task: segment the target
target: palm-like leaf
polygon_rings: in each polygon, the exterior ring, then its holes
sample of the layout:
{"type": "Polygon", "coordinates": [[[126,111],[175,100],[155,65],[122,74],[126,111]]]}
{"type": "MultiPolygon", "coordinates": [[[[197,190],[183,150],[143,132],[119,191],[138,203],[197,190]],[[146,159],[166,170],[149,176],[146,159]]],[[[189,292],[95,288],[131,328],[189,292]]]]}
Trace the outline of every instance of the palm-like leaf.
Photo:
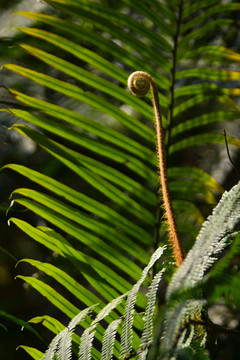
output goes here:
{"type": "MultiPolygon", "coordinates": [[[[168,168],[169,185],[176,214],[181,213],[177,221],[181,235],[190,234],[195,238],[196,231],[190,225],[200,225],[204,218],[196,205],[199,193],[205,204],[215,203],[215,192],[221,193],[223,189],[211,176],[198,168],[177,166],[177,152],[198,145],[224,143],[224,137],[209,130],[209,125],[225,121],[233,121],[239,117],[239,109],[230,97],[239,96],[239,90],[229,86],[230,82],[240,79],[239,72],[221,69],[221,60],[239,61],[239,55],[224,48],[206,44],[214,43],[216,29],[223,26],[232,26],[231,11],[240,10],[240,4],[234,2],[223,5],[216,1],[156,1],[123,0],[119,10],[111,9],[94,1],[60,0],[48,0],[47,2],[77,20],[71,22],[50,15],[24,12],[20,14],[45,24],[48,29],[24,28],[18,29],[36,40],[35,45],[21,44],[21,48],[61,75],[61,79],[19,65],[9,64],[5,68],[31,80],[72,101],[70,108],[8,89],[16,99],[32,108],[31,112],[18,109],[6,109],[12,114],[37,127],[47,135],[23,125],[15,125],[13,129],[35,141],[67,168],[76,175],[80,183],[86,184],[86,195],[79,185],[77,190],[52,178],[19,165],[6,166],[21,174],[42,187],[44,192],[28,189],[17,189],[15,201],[45,219],[55,230],[44,227],[36,228],[24,221],[14,218],[10,220],[37,241],[71,262],[75,268],[96,291],[96,296],[76,282],[72,277],[48,264],[44,264],[31,260],[26,260],[59,282],[61,277],[63,286],[89,307],[101,298],[106,302],[131,289],[132,283],[141,277],[141,267],[148,263],[150,250],[159,245],[158,234],[160,219],[158,209],[158,183],[151,108],[149,102],[132,96],[125,88],[129,72],[142,69],[154,77],[159,88],[166,139],[167,156],[172,166],[168,168]],[[203,104],[211,100],[217,107],[217,111],[210,111],[203,104]],[[83,103],[91,110],[88,118],[81,113],[83,103]],[[101,123],[102,113],[113,125],[101,123]],[[43,50],[46,43],[51,43],[52,52],[43,50]],[[204,68],[196,60],[201,54],[204,60],[204,68]],[[129,7],[133,10],[134,16],[127,15],[129,7]],[[185,223],[184,212],[190,223],[185,223]],[[214,51],[214,64],[211,58],[214,51]]],[[[37,279],[21,276],[23,280],[29,283],[69,317],[76,315],[78,308],[48,285],[37,279]]],[[[228,143],[240,147],[240,140],[229,136],[228,143]]],[[[145,307],[145,298],[139,296],[137,305],[145,307]]],[[[165,225],[161,223],[161,229],[165,231],[165,225]]],[[[30,349],[26,350],[37,358],[30,349]]]]}

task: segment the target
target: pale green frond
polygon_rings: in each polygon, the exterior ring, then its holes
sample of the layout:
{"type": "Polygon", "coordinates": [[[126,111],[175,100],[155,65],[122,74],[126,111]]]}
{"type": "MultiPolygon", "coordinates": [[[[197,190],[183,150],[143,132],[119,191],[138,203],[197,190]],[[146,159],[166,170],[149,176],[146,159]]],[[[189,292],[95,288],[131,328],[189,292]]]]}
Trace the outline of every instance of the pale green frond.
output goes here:
{"type": "MultiPolygon", "coordinates": [[[[63,334],[62,332],[61,332],[57,334],[51,342],[45,354],[42,359],[43,360],[50,360],[54,359],[55,356],[60,342],[63,334]]],[[[64,330],[67,331],[67,330],[68,329],[64,330]]]]}
{"type": "Polygon", "coordinates": [[[128,294],[124,294],[116,298],[110,302],[98,313],[96,317],[92,322],[89,328],[86,329],[82,335],[79,350],[79,358],[82,359],[91,359],[91,355],[92,345],[96,331],[96,329],[97,325],[113,311],[122,301],[126,296],[128,294]]]}
{"type": "Polygon", "coordinates": [[[148,291],[146,295],[147,299],[147,304],[146,309],[144,315],[144,329],[141,338],[143,347],[148,347],[152,341],[153,337],[153,317],[155,309],[156,301],[158,286],[162,278],[162,277],[165,270],[164,268],[163,270],[159,271],[154,277],[149,287],[148,291]]]}
{"type": "MultiPolygon", "coordinates": [[[[28,321],[37,324],[41,323],[42,325],[55,334],[57,334],[67,328],[57,320],[54,318],[50,316],[45,315],[43,316],[39,316],[34,318],[28,321]]],[[[72,339],[75,344],[79,345],[80,341],[80,337],[75,333],[72,334],[72,339]]],[[[93,354],[95,358],[100,358],[99,354],[100,354],[98,350],[95,348],[93,348],[93,354]]],[[[84,319],[82,323],[85,327],[86,327],[90,325],[90,321],[87,322],[87,324],[84,324],[84,319]]],[[[73,317],[73,322],[79,315],[80,317],[82,312],[81,312],[74,318],[73,317]]]]}
{"type": "Polygon", "coordinates": [[[123,328],[121,338],[121,356],[125,356],[131,352],[132,346],[133,329],[132,329],[134,318],[134,314],[135,310],[134,308],[137,297],[140,287],[144,281],[147,276],[148,272],[157,260],[161,257],[163,253],[166,248],[165,246],[158,248],[153,254],[148,264],[144,269],[142,273],[141,277],[137,283],[133,286],[128,295],[125,308],[123,328]]]}
{"type": "Polygon", "coordinates": [[[117,330],[117,329],[119,325],[122,321],[121,317],[120,319],[115,320],[110,323],[105,331],[102,343],[101,356],[101,360],[111,360],[113,356],[114,343],[117,330]]]}
{"type": "Polygon", "coordinates": [[[187,329],[184,330],[181,335],[178,341],[177,347],[177,351],[181,351],[181,350],[186,348],[189,347],[193,339],[195,334],[195,330],[193,325],[190,325],[190,334],[187,334],[187,329]]]}
{"type": "Polygon", "coordinates": [[[96,331],[94,331],[90,332],[91,328],[89,328],[85,330],[81,338],[81,342],[80,344],[78,356],[80,360],[91,360],[92,358],[92,351],[94,336],[96,331]]]}
{"type": "Polygon", "coordinates": [[[71,357],[72,351],[71,347],[72,343],[72,334],[75,328],[79,323],[83,321],[86,316],[92,311],[93,307],[90,307],[85,309],[78,314],[72,319],[67,327],[59,333],[56,336],[51,342],[50,345],[43,358],[43,360],[51,360],[55,355],[58,356],[58,360],[63,360],[70,359],[71,357]]]}
{"type": "Polygon", "coordinates": [[[175,293],[181,289],[192,288],[198,284],[203,278],[205,273],[226,247],[228,244],[228,240],[236,234],[236,229],[239,225],[240,193],[240,185],[238,184],[233,187],[229,192],[226,191],[211,215],[207,219],[203,225],[193,247],[188,253],[182,265],[174,275],[167,291],[167,297],[170,298],[175,293]]]}

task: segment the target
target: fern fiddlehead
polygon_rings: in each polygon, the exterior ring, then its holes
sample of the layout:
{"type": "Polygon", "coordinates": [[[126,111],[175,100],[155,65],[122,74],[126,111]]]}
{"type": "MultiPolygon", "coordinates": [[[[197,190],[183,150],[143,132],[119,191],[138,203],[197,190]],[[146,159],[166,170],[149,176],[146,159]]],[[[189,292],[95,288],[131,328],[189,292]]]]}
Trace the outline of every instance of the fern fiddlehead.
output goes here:
{"type": "Polygon", "coordinates": [[[180,241],[178,236],[176,224],[171,203],[170,196],[167,179],[166,161],[164,145],[164,139],[161,113],[159,103],[159,99],[157,87],[152,77],[148,74],[144,72],[140,71],[136,71],[131,74],[128,79],[128,85],[129,89],[134,96],[141,97],[147,94],[150,89],[151,89],[153,100],[152,98],[155,117],[155,122],[157,138],[157,145],[158,165],[160,173],[160,180],[163,203],[165,210],[166,214],[166,218],[169,226],[169,239],[171,246],[172,244],[173,252],[177,266],[181,265],[184,257],[183,252],[180,241]]]}

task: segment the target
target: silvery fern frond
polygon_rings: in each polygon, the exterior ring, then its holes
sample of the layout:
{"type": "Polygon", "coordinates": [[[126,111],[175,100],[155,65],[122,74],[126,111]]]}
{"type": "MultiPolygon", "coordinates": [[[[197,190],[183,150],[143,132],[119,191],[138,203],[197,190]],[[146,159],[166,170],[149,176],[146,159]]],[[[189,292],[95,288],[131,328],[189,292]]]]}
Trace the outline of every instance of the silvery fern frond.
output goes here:
{"type": "Polygon", "coordinates": [[[41,360],[52,360],[54,357],[58,349],[58,346],[62,336],[63,336],[63,333],[66,329],[64,329],[64,330],[55,336],[51,342],[44,356],[41,360]]]}
{"type": "Polygon", "coordinates": [[[194,245],[188,254],[183,263],[175,273],[169,286],[167,292],[167,299],[168,299],[179,290],[182,290],[195,287],[200,280],[202,280],[206,272],[226,247],[229,239],[237,234],[237,228],[240,223],[240,182],[231,189],[231,190],[224,193],[219,203],[204,223],[194,245]]]}
{"type": "Polygon", "coordinates": [[[147,358],[148,352],[149,347],[152,342],[153,338],[153,318],[154,312],[156,305],[156,298],[157,294],[158,286],[162,278],[163,272],[164,274],[165,269],[162,269],[155,275],[149,287],[148,291],[146,295],[147,299],[147,303],[146,308],[144,315],[144,327],[143,332],[141,337],[142,345],[141,343],[141,348],[139,356],[139,360],[144,360],[147,358]]]}
{"type": "Polygon", "coordinates": [[[121,338],[121,345],[122,349],[121,354],[123,356],[131,351],[132,347],[132,329],[134,318],[134,312],[135,312],[134,308],[137,297],[137,294],[149,271],[157,260],[161,257],[166,247],[167,246],[163,246],[158,248],[153,254],[148,264],[144,269],[141,277],[137,283],[133,287],[130,291],[127,298],[124,315],[124,319],[123,330],[121,338]]]}
{"type": "Polygon", "coordinates": [[[75,328],[80,322],[84,320],[86,316],[90,313],[95,306],[96,305],[94,305],[90,307],[85,309],[75,316],[70,322],[68,326],[54,337],[49,346],[49,347],[44,356],[41,360],[49,360],[53,359],[55,355],[57,355],[59,360],[62,360],[71,359],[72,353],[71,349],[72,337],[73,332],[75,328]]]}
{"type": "Polygon", "coordinates": [[[153,314],[155,309],[157,292],[159,283],[161,280],[163,273],[166,269],[163,269],[157,273],[154,277],[152,281],[146,296],[147,298],[147,304],[144,316],[145,319],[144,328],[141,339],[143,344],[147,346],[151,343],[152,339],[153,323],[153,314]]]}
{"type": "Polygon", "coordinates": [[[81,337],[81,341],[79,349],[79,360],[90,360],[91,358],[91,351],[95,333],[96,332],[95,328],[99,323],[101,321],[107,316],[109,315],[109,313],[117,307],[127,295],[129,293],[126,293],[114,299],[103,308],[92,322],[90,326],[86,329],[81,337]]]}
{"type": "Polygon", "coordinates": [[[91,351],[95,333],[97,331],[92,331],[92,328],[90,327],[85,330],[81,338],[81,341],[79,349],[78,359],[81,360],[91,360],[92,356],[91,355],[91,351]]]}
{"type": "Polygon", "coordinates": [[[96,305],[94,305],[90,307],[85,309],[75,316],[70,322],[67,328],[62,331],[62,336],[59,343],[59,348],[57,353],[58,355],[58,360],[70,360],[72,357],[72,347],[71,349],[72,342],[72,338],[73,332],[75,328],[80,322],[84,320],[86,316],[90,313],[95,306],[96,305]]]}
{"type": "Polygon", "coordinates": [[[117,329],[122,320],[121,318],[116,320],[115,320],[109,324],[104,334],[102,345],[101,360],[111,360],[113,355],[113,351],[115,338],[117,329]]]}
{"type": "MultiPolygon", "coordinates": [[[[146,278],[150,269],[161,256],[166,247],[164,246],[157,249],[152,256],[148,264],[143,270],[141,277],[138,282],[134,285],[130,291],[114,299],[102,308],[97,315],[88,328],[85,329],[80,339],[78,358],[80,360],[90,360],[92,357],[92,347],[97,325],[105,318],[121,303],[123,299],[127,297],[125,308],[125,324],[123,327],[121,342],[122,349],[131,349],[132,337],[132,329],[134,317],[134,307],[140,287],[146,278]]],[[[51,343],[42,360],[52,360],[56,354],[58,360],[70,360],[72,357],[72,351],[71,347],[72,343],[72,335],[75,328],[89,313],[95,305],[94,305],[82,311],[70,321],[69,326],[55,336],[51,343]]],[[[162,276],[164,269],[154,276],[154,278],[148,293],[148,301],[145,314],[146,316],[146,324],[144,329],[142,342],[147,343],[151,340],[152,324],[152,316],[154,312],[157,288],[162,276]]],[[[104,333],[102,351],[102,360],[111,360],[113,353],[115,337],[118,326],[122,321],[122,317],[111,322],[104,333]]]]}

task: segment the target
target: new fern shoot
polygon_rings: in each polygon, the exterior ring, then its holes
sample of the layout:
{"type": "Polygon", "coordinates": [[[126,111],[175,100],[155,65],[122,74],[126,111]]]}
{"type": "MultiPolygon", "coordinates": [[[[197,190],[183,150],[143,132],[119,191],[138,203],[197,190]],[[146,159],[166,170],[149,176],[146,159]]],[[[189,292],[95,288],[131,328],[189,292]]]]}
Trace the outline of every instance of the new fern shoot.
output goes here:
{"type": "Polygon", "coordinates": [[[155,117],[155,123],[157,139],[157,147],[158,163],[160,175],[160,182],[161,186],[160,190],[162,195],[164,210],[165,208],[165,214],[169,228],[169,242],[173,249],[174,256],[177,266],[181,265],[184,258],[182,246],[178,235],[177,228],[173,212],[170,196],[167,178],[167,169],[165,152],[164,145],[164,138],[161,113],[159,102],[158,90],[156,84],[154,80],[150,75],[145,72],[141,71],[136,71],[131,74],[128,79],[128,85],[129,89],[134,96],[141,97],[147,94],[150,89],[152,93],[152,99],[155,117]]]}

